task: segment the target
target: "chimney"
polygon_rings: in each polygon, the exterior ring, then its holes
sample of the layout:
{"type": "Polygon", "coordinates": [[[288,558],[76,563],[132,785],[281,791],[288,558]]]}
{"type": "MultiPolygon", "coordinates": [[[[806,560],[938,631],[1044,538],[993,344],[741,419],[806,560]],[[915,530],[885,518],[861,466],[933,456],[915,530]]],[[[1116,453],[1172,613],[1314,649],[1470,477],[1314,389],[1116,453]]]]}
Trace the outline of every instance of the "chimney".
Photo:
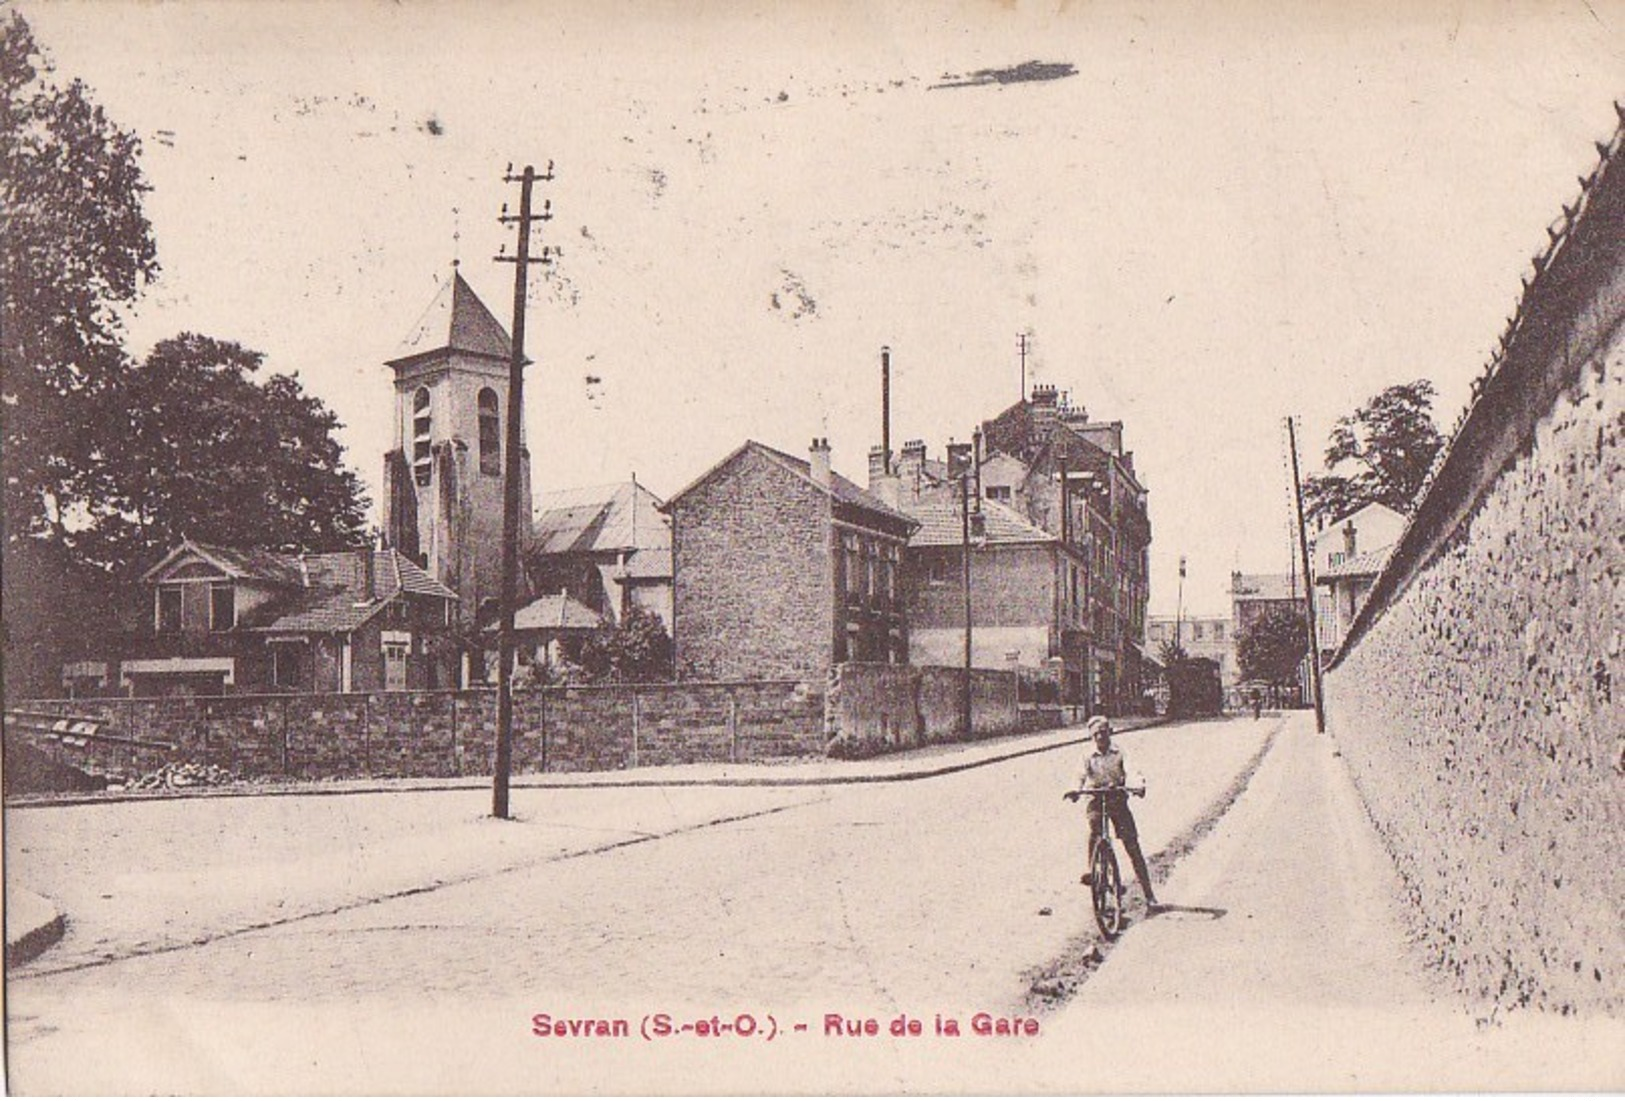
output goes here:
{"type": "Polygon", "coordinates": [[[915,439],[906,441],[901,451],[896,470],[900,483],[902,498],[917,502],[919,498],[921,477],[926,457],[926,444],[921,440],[915,439]]]}
{"type": "Polygon", "coordinates": [[[1038,385],[1033,388],[1032,396],[1029,404],[1035,438],[1039,441],[1047,439],[1060,416],[1058,407],[1059,395],[1054,385],[1038,385]]]}
{"type": "Polygon", "coordinates": [[[361,599],[366,602],[371,602],[377,599],[375,569],[373,551],[369,546],[358,549],[360,569],[361,599]]]}
{"type": "Polygon", "coordinates": [[[832,478],[830,456],[830,446],[827,438],[814,438],[809,451],[809,474],[818,485],[827,489],[831,486],[832,478]]]}
{"type": "Polygon", "coordinates": [[[1357,531],[1351,519],[1345,525],[1342,530],[1344,538],[1344,548],[1347,559],[1353,559],[1356,554],[1356,545],[1357,531]]]}
{"type": "Polygon", "coordinates": [[[868,473],[869,487],[873,490],[881,479],[887,476],[890,467],[889,456],[883,446],[877,445],[870,448],[868,459],[868,473]]]}
{"type": "Polygon", "coordinates": [[[883,450],[879,446],[871,448],[869,458],[869,474],[868,489],[884,503],[895,510],[900,504],[900,478],[888,469],[890,464],[882,460],[889,457],[884,455],[883,450]]]}
{"type": "Polygon", "coordinates": [[[881,349],[882,384],[882,435],[881,446],[885,469],[881,473],[889,475],[891,458],[890,437],[890,347],[883,345],[881,349]]]}

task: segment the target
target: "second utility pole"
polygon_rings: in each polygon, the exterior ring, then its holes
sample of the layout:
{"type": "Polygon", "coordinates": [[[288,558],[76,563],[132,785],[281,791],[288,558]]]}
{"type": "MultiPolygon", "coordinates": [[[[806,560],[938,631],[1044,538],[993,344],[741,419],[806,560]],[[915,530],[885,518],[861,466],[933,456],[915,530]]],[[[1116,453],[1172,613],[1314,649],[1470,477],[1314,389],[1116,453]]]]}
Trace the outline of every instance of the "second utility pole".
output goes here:
{"type": "Polygon", "coordinates": [[[1325,716],[1316,624],[1313,578],[1307,542],[1294,422],[1290,415],[1286,420],[1291,461],[1298,541],[1306,592],[1306,611],[1310,684],[1315,712],[1317,733],[1325,733],[1325,716]]]}
{"type": "Polygon", "coordinates": [[[498,255],[497,261],[516,263],[504,471],[504,506],[498,684],[498,724],[493,771],[493,817],[508,819],[513,727],[512,673],[517,592],[523,380],[527,275],[530,263],[547,263],[552,258],[545,246],[539,258],[530,257],[530,230],[532,222],[551,219],[550,200],[540,214],[532,214],[532,188],[537,178],[546,181],[553,179],[551,161],[545,174],[539,177],[529,164],[515,177],[510,163],[503,182],[521,184],[520,214],[510,216],[504,203],[501,224],[517,224],[517,254],[513,257],[498,255]]]}

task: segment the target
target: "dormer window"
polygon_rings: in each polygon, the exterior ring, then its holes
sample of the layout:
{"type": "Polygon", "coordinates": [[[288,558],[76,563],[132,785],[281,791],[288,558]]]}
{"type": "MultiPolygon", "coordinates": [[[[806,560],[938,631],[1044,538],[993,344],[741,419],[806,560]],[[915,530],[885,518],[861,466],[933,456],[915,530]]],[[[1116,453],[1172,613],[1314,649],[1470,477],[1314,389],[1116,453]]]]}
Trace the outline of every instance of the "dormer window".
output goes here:
{"type": "Polygon", "coordinates": [[[412,428],[412,461],[414,476],[417,485],[424,487],[430,485],[432,469],[431,440],[432,431],[431,396],[427,387],[421,387],[414,393],[412,428]]]}
{"type": "Polygon", "coordinates": [[[484,388],[478,392],[478,409],[479,461],[481,474],[500,475],[502,470],[499,400],[496,393],[491,388],[484,388]]]}
{"type": "Polygon", "coordinates": [[[230,631],[235,625],[235,586],[229,582],[218,582],[210,584],[210,630],[216,632],[230,631]]]}

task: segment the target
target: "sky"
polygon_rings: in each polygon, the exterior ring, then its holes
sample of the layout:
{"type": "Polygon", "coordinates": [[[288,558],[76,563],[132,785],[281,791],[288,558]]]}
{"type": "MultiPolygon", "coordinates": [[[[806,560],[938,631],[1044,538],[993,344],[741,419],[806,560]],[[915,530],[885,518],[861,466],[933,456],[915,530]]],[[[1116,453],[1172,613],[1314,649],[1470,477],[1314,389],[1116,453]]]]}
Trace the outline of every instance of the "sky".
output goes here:
{"type": "Polygon", "coordinates": [[[880,431],[879,347],[893,348],[892,440],[925,439],[933,456],[1020,398],[1017,334],[1029,333],[1028,382],[1054,384],[1097,419],[1119,420],[1151,504],[1151,613],[1174,614],[1179,557],[1188,558],[1184,611],[1226,612],[1230,571],[1286,572],[1294,552],[1284,417],[1298,416],[1305,474],[1317,470],[1331,424],[1386,386],[1426,377],[1439,389],[1435,416],[1448,432],[1514,309],[1529,263],[1616,125],[1625,87],[1625,3],[1022,3],[433,3],[24,1],[18,4],[63,78],[81,77],[116,123],[140,134],[161,275],[129,313],[133,349],[185,330],[243,342],[329,404],[344,424],[340,437],[377,505],[392,429],[391,359],[453,264],[509,328],[514,268],[491,259],[513,234],[495,219],[518,196],[505,167],[553,162],[552,218],[532,238],[562,252],[551,272],[532,269],[527,318],[526,421],[536,492],[636,478],[664,497],[677,492],[748,437],[800,454],[816,435],[830,438],[835,468],[862,483],[880,431]],[[1030,62],[1046,80],[966,79],[1030,62]]]}

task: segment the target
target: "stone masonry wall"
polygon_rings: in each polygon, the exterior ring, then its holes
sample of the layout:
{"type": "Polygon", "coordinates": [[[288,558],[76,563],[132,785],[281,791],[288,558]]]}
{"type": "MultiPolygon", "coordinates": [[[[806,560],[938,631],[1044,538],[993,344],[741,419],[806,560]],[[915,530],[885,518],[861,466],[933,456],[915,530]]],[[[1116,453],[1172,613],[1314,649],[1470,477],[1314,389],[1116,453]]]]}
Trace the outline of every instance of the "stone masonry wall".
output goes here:
{"type": "MultiPolygon", "coordinates": [[[[130,777],[176,760],[215,765],[246,779],[288,779],[479,776],[491,774],[496,732],[496,694],[493,690],[24,702],[12,706],[31,712],[100,718],[107,722],[105,733],[145,745],[88,740],[81,746],[19,729],[6,736],[25,737],[60,762],[103,776],[130,777]]],[[[754,681],[521,690],[515,692],[514,773],[597,771],[650,765],[778,759],[824,753],[824,697],[803,682],[754,681]]]]}
{"type": "MultiPolygon", "coordinates": [[[[962,691],[964,672],[961,668],[844,663],[836,667],[826,701],[827,731],[834,755],[867,756],[921,745],[962,739],[962,691]]],[[[972,669],[972,740],[1018,732],[1021,728],[1017,676],[1013,671],[972,669]]]]}
{"type": "Polygon", "coordinates": [[[1553,261],[1544,299],[1538,280],[1525,300],[1526,324],[1502,365],[1506,380],[1492,379],[1463,427],[1326,680],[1328,721],[1414,902],[1418,936],[1468,996],[1501,1008],[1536,1006],[1560,1012],[1625,1012],[1625,708],[1621,702],[1621,569],[1625,562],[1621,437],[1625,422],[1625,264],[1620,261],[1625,188],[1616,177],[1611,196],[1592,194],[1592,234],[1577,223],[1569,270],[1553,261]]]}

